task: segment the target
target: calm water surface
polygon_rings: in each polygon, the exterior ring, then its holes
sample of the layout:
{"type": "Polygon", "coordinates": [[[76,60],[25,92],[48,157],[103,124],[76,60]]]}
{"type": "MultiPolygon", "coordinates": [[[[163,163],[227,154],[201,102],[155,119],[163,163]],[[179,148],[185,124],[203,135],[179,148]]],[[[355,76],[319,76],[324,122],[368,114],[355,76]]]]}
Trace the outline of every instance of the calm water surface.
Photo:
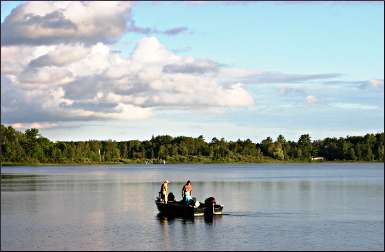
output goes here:
{"type": "Polygon", "coordinates": [[[1,167],[1,250],[7,250],[384,250],[384,163],[350,163],[320,164],[276,164],[150,165],[12,167],[1,167]],[[192,181],[194,197],[201,201],[213,195],[224,208],[225,215],[209,220],[199,216],[192,220],[179,218],[169,219],[159,216],[154,201],[160,188],[160,183],[167,178],[170,182],[169,189],[180,199],[180,191],[184,182],[188,179],[192,181]]]}

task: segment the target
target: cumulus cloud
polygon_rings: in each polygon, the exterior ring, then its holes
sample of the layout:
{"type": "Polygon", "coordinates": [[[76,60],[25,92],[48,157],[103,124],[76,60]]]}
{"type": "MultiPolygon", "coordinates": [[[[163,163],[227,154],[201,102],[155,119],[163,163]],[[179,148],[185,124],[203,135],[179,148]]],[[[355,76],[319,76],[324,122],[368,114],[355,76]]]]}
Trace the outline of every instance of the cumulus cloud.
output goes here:
{"type": "Polygon", "coordinates": [[[72,78],[72,73],[68,70],[63,68],[52,66],[46,66],[48,67],[34,68],[28,68],[19,74],[18,79],[24,85],[31,85],[32,83],[31,89],[36,87],[34,84],[42,85],[47,84],[53,85],[58,84],[63,84],[69,82],[72,78]]]}
{"type": "MultiPolygon", "coordinates": [[[[131,19],[131,4],[127,2],[28,2],[14,9],[2,24],[2,58],[1,73],[2,87],[1,92],[2,118],[5,123],[41,123],[41,125],[54,125],[59,121],[77,121],[114,119],[118,120],[139,119],[151,117],[160,108],[184,109],[197,107],[211,109],[254,106],[255,102],[246,84],[271,83],[298,83],[306,81],[334,78],[341,75],[336,73],[316,74],[290,74],[242,69],[222,65],[208,59],[199,59],[187,56],[181,56],[171,51],[155,37],[146,37],[138,41],[134,49],[128,58],[122,57],[120,53],[112,50],[108,44],[118,40],[126,30],[147,34],[160,32],[155,29],[139,28],[131,19]]],[[[161,32],[170,35],[186,31],[185,27],[178,27],[161,32]]],[[[301,92],[292,88],[283,88],[281,93],[301,92]]],[[[313,96],[307,96],[306,101],[311,104],[318,100],[313,96]]],[[[374,86],[382,84],[373,81],[374,86]]]]}
{"type": "Polygon", "coordinates": [[[82,59],[88,54],[90,49],[81,44],[70,45],[72,46],[65,45],[55,46],[55,50],[51,50],[47,53],[31,61],[30,61],[29,65],[32,67],[55,66],[63,66],[82,59]]]}
{"type": "Polygon", "coordinates": [[[91,44],[99,42],[110,43],[117,41],[127,29],[127,20],[129,20],[131,13],[131,2],[95,1],[84,2],[76,1],[42,1],[44,2],[33,1],[21,5],[14,9],[1,25],[1,43],[7,45],[43,45],[74,42],[81,42],[91,44]]]}
{"type": "Polygon", "coordinates": [[[43,47],[18,46],[3,46],[2,44],[1,51],[1,73],[4,74],[16,75],[23,71],[26,66],[28,65],[31,60],[42,55],[42,54],[47,53],[47,48],[43,47]]]}
{"type": "Polygon", "coordinates": [[[308,105],[309,104],[315,104],[317,102],[317,98],[314,96],[310,95],[305,98],[305,99],[308,105]]]}
{"type": "Polygon", "coordinates": [[[9,65],[2,72],[2,78],[6,80],[5,88],[2,92],[4,102],[3,111],[5,121],[12,123],[53,122],[57,121],[82,120],[125,119],[146,118],[152,115],[155,107],[171,107],[180,108],[201,106],[218,107],[250,106],[254,104],[253,98],[241,83],[236,83],[226,86],[222,86],[216,75],[220,65],[212,61],[179,56],[169,50],[154,37],[146,37],[139,41],[129,58],[124,58],[102,43],[87,46],[82,44],[61,44],[45,46],[36,46],[17,52],[13,48],[19,46],[4,46],[9,55],[18,55],[9,59],[9,65]],[[199,74],[210,72],[214,74],[199,74]]]}
{"type": "MultiPolygon", "coordinates": [[[[276,75],[269,73],[228,67],[207,59],[198,59],[187,56],[180,56],[169,50],[155,37],[146,37],[139,40],[129,58],[124,58],[117,52],[112,51],[109,46],[101,42],[91,45],[77,43],[36,46],[13,45],[3,47],[6,55],[11,56],[7,61],[7,66],[2,71],[2,76],[7,78],[8,83],[2,95],[4,97],[3,116],[4,120],[11,123],[53,122],[62,121],[120,119],[148,118],[153,115],[156,108],[166,107],[179,109],[203,107],[214,108],[253,106],[256,102],[244,83],[249,77],[258,78],[262,82],[273,83],[284,80],[293,82],[321,78],[332,78],[334,74],[316,75],[293,75],[281,73],[276,75]]],[[[281,93],[297,92],[301,91],[291,88],[282,88],[281,93]]],[[[309,95],[306,101],[311,104],[317,101],[309,95]]]]}
{"type": "Polygon", "coordinates": [[[60,106],[71,103],[71,101],[64,99],[62,88],[55,88],[48,90],[37,89],[31,90],[27,90],[11,79],[11,78],[1,75],[1,105],[2,121],[5,123],[21,123],[44,122],[51,122],[67,120],[80,120],[83,118],[73,115],[71,116],[69,112],[60,110],[60,106]]]}
{"type": "Polygon", "coordinates": [[[375,87],[379,87],[384,85],[384,80],[382,79],[371,79],[373,80],[369,80],[368,82],[371,86],[375,87]]]}
{"type": "Polygon", "coordinates": [[[2,116],[3,122],[12,124],[17,123],[55,123],[59,121],[80,121],[93,120],[116,119],[136,119],[149,118],[152,114],[151,108],[145,108],[129,104],[125,104],[118,102],[112,102],[98,94],[94,100],[87,103],[87,99],[70,99],[66,96],[63,87],[53,87],[37,88],[33,90],[26,90],[17,84],[12,82],[9,78],[2,76],[2,87],[1,91],[2,101],[2,116]]]}

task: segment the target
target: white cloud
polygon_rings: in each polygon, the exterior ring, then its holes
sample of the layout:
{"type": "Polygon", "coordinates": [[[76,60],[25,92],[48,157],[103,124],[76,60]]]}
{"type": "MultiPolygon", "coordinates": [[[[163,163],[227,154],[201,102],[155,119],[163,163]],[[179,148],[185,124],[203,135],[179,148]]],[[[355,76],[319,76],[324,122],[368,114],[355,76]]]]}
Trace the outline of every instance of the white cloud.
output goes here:
{"type": "MultiPolygon", "coordinates": [[[[2,54],[1,59],[3,120],[10,123],[54,122],[58,121],[114,119],[118,120],[147,118],[152,116],[158,108],[170,108],[183,110],[200,107],[212,111],[233,107],[249,107],[255,105],[255,101],[245,84],[258,83],[264,84],[279,83],[301,83],[312,80],[328,79],[338,77],[339,73],[313,74],[288,74],[280,72],[270,72],[229,67],[210,60],[178,55],[170,50],[155,37],[146,37],[140,40],[128,58],[123,58],[119,53],[112,51],[108,44],[117,40],[126,31],[127,19],[131,18],[131,4],[127,2],[29,2],[18,7],[2,23],[2,54]]],[[[301,93],[300,88],[290,87],[281,87],[280,92],[284,94],[292,92],[301,93]]],[[[306,97],[306,103],[311,104],[317,103],[317,98],[311,95],[306,97]]],[[[383,80],[372,80],[372,86],[383,85],[383,80]]]]}
{"type": "Polygon", "coordinates": [[[70,64],[70,63],[78,61],[85,57],[89,53],[90,49],[86,47],[82,44],[77,44],[69,45],[61,44],[51,48],[47,53],[33,60],[29,63],[32,67],[53,66],[62,66],[70,64]]]}
{"type": "Polygon", "coordinates": [[[314,96],[310,95],[305,98],[305,99],[308,104],[315,104],[317,102],[317,98],[314,96]]]}
{"type": "Polygon", "coordinates": [[[180,57],[171,52],[154,37],[145,37],[139,41],[132,55],[132,60],[140,64],[156,64],[159,66],[163,66],[164,64],[177,62],[180,58],[180,57]]]}
{"type": "Polygon", "coordinates": [[[32,1],[18,6],[4,21],[1,26],[2,30],[1,37],[2,44],[11,45],[31,45],[52,44],[74,42],[95,43],[100,42],[109,43],[117,41],[125,31],[127,27],[127,21],[130,17],[131,6],[131,2],[107,1],[91,1],[87,2],[73,1],[48,1],[38,2],[32,1]]]}
{"type": "Polygon", "coordinates": [[[384,85],[384,80],[382,79],[371,79],[373,80],[369,80],[369,84],[373,86],[374,87],[379,87],[384,85]]]}
{"type": "Polygon", "coordinates": [[[9,125],[16,129],[26,129],[30,128],[43,129],[56,127],[59,125],[55,123],[41,122],[35,122],[31,123],[17,123],[11,124],[9,125]]]}
{"type": "MultiPolygon", "coordinates": [[[[36,84],[42,86],[46,84],[53,85],[57,85],[64,84],[69,82],[73,79],[72,74],[68,69],[52,66],[46,66],[41,68],[31,68],[33,69],[27,68],[23,72],[19,74],[18,78],[19,82],[23,85],[32,85],[36,84]]],[[[32,87],[35,88],[35,86],[32,87]]]]}
{"type": "Polygon", "coordinates": [[[160,107],[167,107],[182,108],[199,106],[220,107],[235,107],[250,106],[254,104],[253,98],[241,83],[222,86],[217,73],[208,75],[202,74],[198,75],[195,71],[178,71],[164,72],[164,67],[172,65],[182,66],[188,64],[195,67],[199,66],[201,70],[207,67],[220,67],[210,61],[178,56],[163,45],[154,37],[148,37],[139,41],[130,58],[126,59],[121,57],[118,53],[112,52],[108,46],[100,42],[91,46],[80,44],[63,44],[44,46],[5,46],[5,50],[10,58],[7,66],[1,74],[7,78],[7,91],[3,92],[4,98],[4,119],[11,122],[56,121],[103,119],[125,119],[146,118],[152,115],[153,108],[160,107]],[[10,106],[15,103],[16,91],[17,93],[17,106],[10,106]],[[18,47],[23,49],[17,52],[18,47]]]}
{"type": "MultiPolygon", "coordinates": [[[[26,66],[28,65],[31,60],[37,57],[36,53],[41,53],[43,47],[19,46],[5,46],[1,45],[1,73],[3,74],[16,75],[23,71],[26,66]]],[[[45,49],[45,53],[47,53],[47,49],[45,49]]]]}

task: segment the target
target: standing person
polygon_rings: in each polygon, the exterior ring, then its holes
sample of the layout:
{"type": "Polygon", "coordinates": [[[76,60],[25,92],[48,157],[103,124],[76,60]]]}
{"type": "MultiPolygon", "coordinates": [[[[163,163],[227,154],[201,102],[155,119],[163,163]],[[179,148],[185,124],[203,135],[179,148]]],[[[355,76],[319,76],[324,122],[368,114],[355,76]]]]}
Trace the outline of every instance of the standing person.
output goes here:
{"type": "Polygon", "coordinates": [[[166,180],[162,183],[160,192],[161,196],[160,194],[161,198],[160,196],[161,200],[162,200],[167,204],[168,187],[168,185],[169,181],[167,180],[166,180]]]}
{"type": "Polygon", "coordinates": [[[183,200],[187,203],[189,203],[190,200],[192,200],[192,185],[190,181],[189,179],[183,187],[182,190],[182,196],[183,200]]]}

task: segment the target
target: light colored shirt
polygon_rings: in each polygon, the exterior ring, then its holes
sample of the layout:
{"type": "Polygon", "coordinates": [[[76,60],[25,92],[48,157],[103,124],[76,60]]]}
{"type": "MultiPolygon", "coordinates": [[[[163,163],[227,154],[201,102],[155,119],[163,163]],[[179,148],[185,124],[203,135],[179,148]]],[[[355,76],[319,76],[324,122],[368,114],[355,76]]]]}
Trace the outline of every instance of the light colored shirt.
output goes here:
{"type": "Polygon", "coordinates": [[[192,200],[192,198],[189,191],[186,191],[185,194],[186,201],[188,201],[192,200]]]}

